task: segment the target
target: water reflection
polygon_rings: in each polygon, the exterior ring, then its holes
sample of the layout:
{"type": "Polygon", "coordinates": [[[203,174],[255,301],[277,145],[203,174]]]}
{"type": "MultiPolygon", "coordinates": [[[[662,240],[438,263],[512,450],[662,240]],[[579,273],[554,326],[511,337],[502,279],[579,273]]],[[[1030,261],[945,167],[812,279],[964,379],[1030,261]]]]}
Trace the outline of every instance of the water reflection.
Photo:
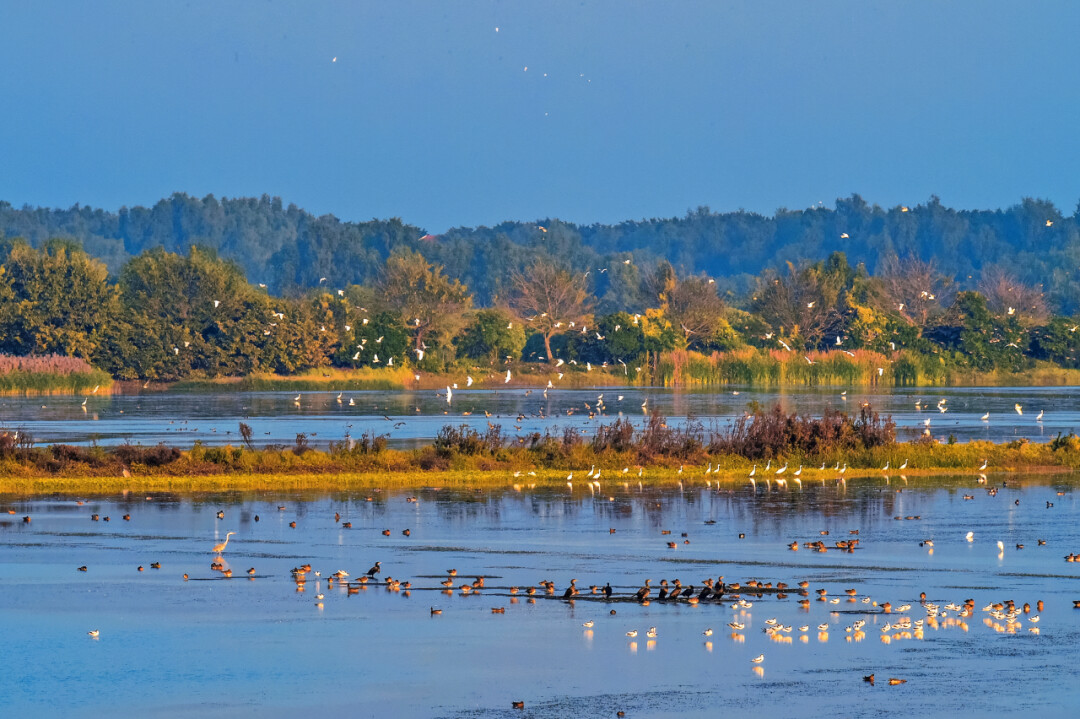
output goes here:
{"type": "Polygon", "coordinates": [[[0,497],[0,629],[7,638],[10,712],[37,715],[59,705],[72,715],[96,715],[101,698],[160,714],[234,715],[240,705],[261,707],[272,716],[294,712],[298,695],[309,710],[346,710],[334,697],[346,685],[374,705],[394,706],[394,716],[498,715],[508,707],[507,691],[554,715],[609,715],[622,708],[636,716],[710,716],[719,701],[737,710],[780,710],[796,701],[812,715],[867,714],[881,706],[874,694],[855,691],[870,672],[907,680],[920,691],[890,695],[890,707],[904,715],[1046,712],[1058,716],[1080,701],[1080,682],[1071,649],[1080,638],[1080,613],[1073,609],[1080,571],[1061,557],[1080,548],[1073,478],[989,475],[986,485],[975,475],[911,479],[901,492],[877,478],[769,492],[685,484],[682,491],[612,485],[601,495],[534,490],[483,492],[428,488],[414,493],[219,493],[190,497],[161,494],[82,499],[0,497]],[[703,587],[705,578],[726,583],[724,599],[630,601],[647,578],[703,587]],[[782,678],[784,691],[750,693],[748,683],[782,678]],[[216,569],[210,548],[237,530],[216,569]],[[221,671],[205,662],[208,651],[243,669],[221,671]],[[500,682],[491,682],[470,658],[499,668],[500,682]],[[973,685],[961,698],[953,689],[958,672],[973,685]],[[570,602],[560,598],[573,577],[582,591],[570,602]],[[763,653],[750,674],[717,667],[745,667],[763,653]],[[614,589],[610,602],[595,590],[609,582],[614,589]],[[364,570],[377,560],[383,569],[369,580],[364,570]],[[137,686],[121,680],[136,671],[145,680],[137,686]],[[96,644],[86,639],[91,628],[102,630],[96,644]]]}
{"type": "Polygon", "coordinates": [[[867,391],[851,387],[844,396],[840,388],[682,392],[659,388],[619,388],[615,390],[463,390],[455,393],[452,407],[434,392],[347,392],[339,403],[337,391],[302,393],[298,406],[293,392],[181,393],[103,396],[73,397],[0,398],[0,426],[20,428],[44,443],[113,444],[129,441],[152,445],[161,442],[185,448],[197,440],[209,444],[239,444],[238,426],[241,421],[253,427],[255,444],[291,444],[298,433],[305,433],[314,446],[370,432],[389,435],[394,446],[410,446],[430,441],[444,424],[464,424],[485,431],[488,421],[502,425],[507,435],[571,427],[588,433],[620,416],[643,422],[642,401],[679,424],[691,416],[709,429],[721,429],[754,404],[769,406],[779,403],[788,410],[820,415],[827,407],[856,411],[864,402],[895,418],[904,438],[918,436],[928,427],[941,442],[949,438],[1006,441],[1024,437],[1043,442],[1080,426],[1080,388],[928,388],[867,391]],[[1017,415],[1013,408],[1017,403],[1046,410],[1041,418],[1017,415]],[[604,409],[596,408],[597,395],[605,394],[604,409]],[[934,403],[947,398],[945,414],[934,403]]]}

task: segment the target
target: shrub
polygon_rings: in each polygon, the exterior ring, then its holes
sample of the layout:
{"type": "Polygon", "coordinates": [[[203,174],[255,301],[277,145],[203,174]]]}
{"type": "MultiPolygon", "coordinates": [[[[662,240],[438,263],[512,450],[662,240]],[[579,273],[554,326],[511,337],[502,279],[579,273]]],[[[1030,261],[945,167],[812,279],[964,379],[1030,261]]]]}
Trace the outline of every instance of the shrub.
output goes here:
{"type": "Polygon", "coordinates": [[[440,430],[435,439],[433,445],[435,452],[441,456],[448,458],[458,455],[494,455],[504,447],[504,439],[502,434],[501,425],[489,425],[488,430],[482,434],[466,425],[462,424],[458,427],[447,425],[440,430]]]}
{"type": "Polygon", "coordinates": [[[139,464],[151,467],[162,466],[176,461],[182,456],[179,449],[167,446],[162,443],[152,447],[145,447],[137,445],[120,445],[112,450],[111,454],[126,465],[139,464]]]}
{"type": "Polygon", "coordinates": [[[869,407],[863,407],[855,418],[835,410],[827,409],[821,418],[786,414],[778,405],[767,411],[759,411],[736,418],[729,430],[713,435],[709,447],[710,453],[727,453],[740,455],[750,459],[769,458],[791,453],[818,455],[838,450],[847,451],[892,445],[896,440],[895,423],[890,417],[883,418],[869,407]]]}

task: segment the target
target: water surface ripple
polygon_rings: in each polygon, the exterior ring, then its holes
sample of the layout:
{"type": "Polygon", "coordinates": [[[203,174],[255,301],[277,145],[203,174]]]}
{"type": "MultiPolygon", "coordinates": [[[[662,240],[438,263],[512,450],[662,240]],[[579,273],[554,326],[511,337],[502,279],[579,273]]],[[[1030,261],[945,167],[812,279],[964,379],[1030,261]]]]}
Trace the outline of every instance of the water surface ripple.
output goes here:
{"type": "Polygon", "coordinates": [[[946,478],[884,478],[806,484],[803,489],[723,489],[687,482],[682,491],[605,485],[600,492],[449,492],[265,495],[137,496],[76,500],[0,498],[0,630],[6,638],[0,692],[10,716],[86,716],[137,711],[144,716],[293,716],[298,712],[343,711],[357,716],[446,717],[560,716],[705,717],[721,712],[797,712],[813,716],[1074,716],[1080,693],[1075,647],[1080,639],[1080,566],[1062,558],[1080,550],[1080,525],[1072,478],[991,475],[985,486],[975,474],[946,478]],[[790,596],[740,594],[750,607],[707,599],[699,604],[655,600],[660,579],[696,586],[722,575],[725,582],[787,582],[790,596]],[[383,572],[354,594],[327,578],[340,568],[359,578],[377,560],[383,572]],[[992,618],[982,607],[1009,599],[1033,608],[1012,622],[992,618]],[[211,569],[211,546],[236,530],[223,556],[233,578],[211,569]],[[646,607],[628,599],[650,577],[654,599],[646,607]],[[553,580],[556,596],[529,598],[524,588],[553,580]],[[306,562],[313,567],[301,592],[289,571],[306,562]],[[787,544],[825,541],[830,551],[789,550],[787,544]],[[588,588],[611,582],[616,599],[607,603],[588,588]],[[482,575],[486,586],[467,596],[456,588],[482,575]],[[572,578],[584,594],[572,603],[560,598],[572,578]],[[969,599],[976,605],[970,618],[945,606],[969,599]],[[796,582],[809,581],[809,607],[799,607],[796,582]],[[412,590],[390,591],[386,577],[412,582],[412,590]],[[458,570],[450,596],[439,586],[451,568],[458,570]],[[944,614],[930,622],[920,592],[944,614]],[[831,547],[856,537],[860,542],[851,554],[831,547]],[[765,633],[771,619],[791,632],[765,633]]]}

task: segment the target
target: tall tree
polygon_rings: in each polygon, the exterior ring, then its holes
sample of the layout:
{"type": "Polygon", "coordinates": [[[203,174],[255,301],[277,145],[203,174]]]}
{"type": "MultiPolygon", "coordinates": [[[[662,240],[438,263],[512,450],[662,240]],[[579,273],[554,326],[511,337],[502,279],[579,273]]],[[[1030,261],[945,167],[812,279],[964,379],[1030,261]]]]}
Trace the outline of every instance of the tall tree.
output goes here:
{"type": "Polygon", "coordinates": [[[1041,286],[1031,286],[1020,281],[1012,273],[998,265],[992,265],[983,269],[978,288],[985,298],[988,308],[996,314],[1015,318],[1020,323],[1026,325],[1045,323],[1049,317],[1047,302],[1041,286]]]}
{"type": "Polygon", "coordinates": [[[553,363],[555,359],[551,347],[551,340],[555,335],[583,324],[591,308],[592,296],[587,288],[585,276],[545,262],[535,262],[526,271],[513,273],[510,306],[522,316],[531,328],[541,334],[543,338],[547,361],[553,363]]]}
{"type": "Polygon", "coordinates": [[[699,277],[687,277],[677,281],[672,289],[662,293],[662,307],[671,319],[672,325],[680,331],[684,339],[684,346],[690,349],[704,349],[709,343],[727,324],[724,319],[725,305],[716,292],[715,282],[699,277]]]}
{"type": "Polygon", "coordinates": [[[800,341],[805,349],[819,346],[827,333],[837,332],[842,320],[840,303],[843,291],[849,286],[855,274],[841,253],[834,253],[827,261],[799,266],[789,262],[785,274],[769,271],[760,276],[753,300],[753,308],[774,328],[800,341]]]}
{"type": "Polygon", "coordinates": [[[948,278],[938,271],[933,260],[925,261],[911,255],[901,258],[893,254],[883,259],[878,268],[877,279],[882,291],[882,298],[886,306],[878,308],[890,314],[896,314],[920,328],[926,327],[930,319],[941,312],[941,308],[947,300],[945,296],[950,283],[948,278]]]}
{"type": "Polygon", "coordinates": [[[424,351],[427,339],[431,339],[443,348],[449,348],[453,338],[467,321],[466,313],[472,307],[472,298],[467,289],[460,281],[447,278],[441,266],[432,265],[417,251],[403,250],[390,255],[379,281],[383,301],[396,312],[402,325],[412,335],[414,352],[424,351]]]}
{"type": "Polygon", "coordinates": [[[90,257],[73,241],[51,240],[39,252],[20,240],[11,242],[5,247],[0,294],[0,323],[0,350],[19,355],[53,353],[90,358],[100,345],[103,327],[117,311],[116,290],[107,283],[107,269],[103,263],[90,257]]]}

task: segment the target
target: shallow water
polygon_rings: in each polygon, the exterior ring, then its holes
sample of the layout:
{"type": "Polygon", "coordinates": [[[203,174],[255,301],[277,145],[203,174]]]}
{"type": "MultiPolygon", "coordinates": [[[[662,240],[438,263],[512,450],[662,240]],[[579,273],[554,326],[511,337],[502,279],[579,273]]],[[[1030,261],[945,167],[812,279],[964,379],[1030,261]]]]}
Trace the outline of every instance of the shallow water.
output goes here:
{"type": "Polygon", "coordinates": [[[721,491],[700,484],[666,492],[605,483],[602,495],[587,491],[418,492],[414,503],[404,494],[218,495],[184,499],[159,495],[93,500],[2,498],[0,524],[0,628],[5,638],[0,685],[6,714],[87,716],[134,711],[147,716],[281,716],[337,710],[360,716],[428,717],[597,716],[715,716],[717,712],[797,711],[808,716],[1073,716],[1080,703],[1080,672],[1073,657],[1080,634],[1080,566],[1061,557],[1080,550],[1080,509],[1072,479],[990,474],[991,497],[976,475],[939,479],[889,477],[784,490],[746,487],[721,491]],[[695,584],[720,574],[728,582],[809,580],[811,603],[806,611],[791,597],[741,595],[753,606],[733,609],[732,602],[626,602],[646,578],[695,584]],[[353,596],[326,578],[340,568],[358,578],[378,559],[382,574],[413,582],[408,594],[373,582],[353,596]],[[996,632],[982,606],[1007,599],[1033,605],[1014,632],[996,632]],[[921,592],[948,614],[922,632],[880,629],[902,616],[925,620],[921,592]],[[550,578],[560,595],[573,577],[584,594],[575,601],[508,593],[550,578]],[[849,540],[856,528],[860,542],[855,552],[788,550],[788,542],[849,540]],[[236,530],[224,556],[236,573],[230,580],[210,568],[212,545],[236,530]],[[485,576],[480,594],[440,593],[448,568],[457,568],[456,585],[485,576]],[[298,591],[289,569],[307,562],[322,573],[298,591]],[[975,615],[962,621],[945,604],[974,598],[975,615]],[[611,581],[619,601],[604,603],[587,589],[611,581]],[[773,639],[762,631],[771,618],[794,629],[773,639]],[[816,600],[818,587],[840,602],[816,600]],[[734,619],[746,626],[737,633],[725,626],[734,619]],[[863,633],[844,631],[861,618],[863,633]],[[908,683],[889,687],[890,676],[908,683]]]}
{"type": "Polygon", "coordinates": [[[239,444],[238,424],[245,421],[253,428],[255,444],[292,444],[301,432],[316,446],[369,432],[388,435],[394,446],[408,446],[430,441],[445,424],[464,424],[485,431],[488,422],[500,424],[507,435],[573,427],[588,431],[622,416],[639,423],[654,409],[678,424],[693,415],[708,428],[723,428],[755,402],[766,408],[780,402],[787,410],[819,415],[828,407],[855,413],[864,402],[897,421],[901,440],[921,434],[928,418],[933,436],[944,442],[951,434],[961,441],[980,439],[1003,441],[1024,437],[1045,442],[1062,432],[1080,431],[1080,387],[906,389],[875,391],[833,389],[729,390],[718,392],[676,392],[668,389],[623,387],[592,390],[526,390],[454,390],[451,404],[435,392],[350,392],[311,392],[276,392],[228,393],[179,393],[76,397],[0,398],[0,426],[27,432],[41,443],[112,444],[127,442],[188,447],[196,441],[212,444],[239,444]],[[939,412],[937,402],[946,397],[946,413],[939,412]]]}

